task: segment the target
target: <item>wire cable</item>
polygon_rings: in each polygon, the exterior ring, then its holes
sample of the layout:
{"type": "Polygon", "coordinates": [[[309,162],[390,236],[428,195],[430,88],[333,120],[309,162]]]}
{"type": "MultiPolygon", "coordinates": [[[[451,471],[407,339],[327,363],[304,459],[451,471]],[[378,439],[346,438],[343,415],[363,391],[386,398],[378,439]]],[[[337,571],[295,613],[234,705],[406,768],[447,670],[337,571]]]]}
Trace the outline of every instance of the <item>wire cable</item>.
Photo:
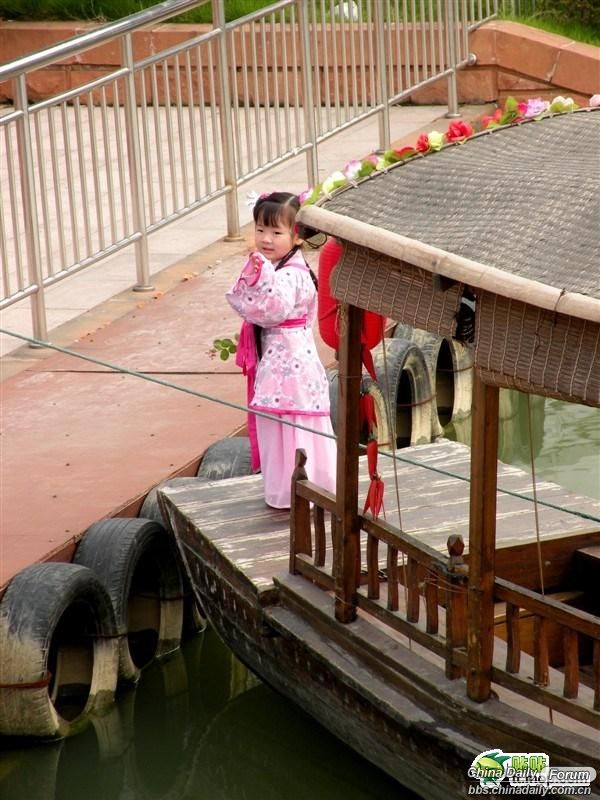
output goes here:
{"type": "MultiPolygon", "coordinates": [[[[151,374],[126,368],[46,341],[16,333],[4,328],[0,328],[0,333],[39,347],[46,348],[104,367],[113,372],[129,375],[153,383],[240,411],[280,422],[285,425],[336,440],[336,435],[315,431],[308,427],[283,419],[278,415],[273,415],[236,403],[218,398],[196,390],[165,380],[155,377],[151,374]]],[[[381,449],[378,454],[388,458],[415,466],[449,477],[469,483],[470,478],[427,464],[381,449]]],[[[600,522],[600,517],[588,513],[567,508],[537,498],[537,506],[543,506],[595,522],[600,522]]],[[[514,491],[498,487],[497,491],[532,503],[536,502],[534,498],[514,491]]],[[[366,451],[366,445],[358,444],[361,450],[366,451]]]]}

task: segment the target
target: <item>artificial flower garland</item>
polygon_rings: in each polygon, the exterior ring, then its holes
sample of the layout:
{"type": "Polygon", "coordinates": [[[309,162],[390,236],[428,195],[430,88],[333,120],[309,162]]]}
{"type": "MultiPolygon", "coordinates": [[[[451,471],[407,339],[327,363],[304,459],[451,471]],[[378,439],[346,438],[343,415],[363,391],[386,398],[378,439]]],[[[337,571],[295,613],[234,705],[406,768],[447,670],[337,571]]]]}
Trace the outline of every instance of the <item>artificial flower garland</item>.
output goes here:
{"type": "MultiPolygon", "coordinates": [[[[414,146],[387,149],[382,155],[372,154],[361,160],[350,160],[342,170],[334,172],[321,183],[301,193],[298,197],[301,206],[311,205],[323,196],[329,197],[333,191],[347,185],[356,185],[357,180],[368,176],[377,171],[385,170],[393,164],[441,150],[444,146],[452,144],[462,144],[474,135],[475,131],[471,124],[462,120],[452,121],[445,133],[434,131],[419,136],[414,146]]],[[[555,114],[572,112],[579,107],[571,97],[556,96],[552,101],[546,101],[539,98],[531,98],[525,101],[518,101],[512,97],[508,97],[503,108],[499,108],[491,115],[483,117],[481,121],[482,130],[487,130],[532,119],[538,120],[555,114]]],[[[226,361],[232,355],[236,353],[238,336],[233,339],[229,338],[216,339],[208,353],[212,359],[218,354],[221,360],[226,361]]],[[[589,101],[589,107],[600,107],[600,94],[594,94],[589,101]]],[[[253,206],[260,196],[253,192],[248,198],[248,205],[253,206]]]]}
{"type": "MultiPolygon", "coordinates": [[[[342,170],[335,171],[320,184],[301,193],[298,198],[302,207],[313,204],[323,196],[329,197],[333,191],[347,185],[356,185],[357,180],[368,176],[375,172],[384,170],[394,164],[441,150],[447,144],[462,144],[474,135],[475,131],[470,123],[459,120],[450,123],[446,133],[435,131],[419,136],[415,145],[388,149],[382,155],[372,154],[361,160],[350,160],[342,170]]],[[[512,97],[507,98],[504,108],[499,108],[491,115],[482,117],[481,125],[483,130],[491,129],[532,119],[538,120],[555,114],[572,112],[579,107],[571,97],[556,96],[552,101],[546,101],[539,98],[532,98],[525,101],[518,101],[512,97]]],[[[590,107],[600,107],[600,94],[594,94],[589,101],[590,107]]]]}

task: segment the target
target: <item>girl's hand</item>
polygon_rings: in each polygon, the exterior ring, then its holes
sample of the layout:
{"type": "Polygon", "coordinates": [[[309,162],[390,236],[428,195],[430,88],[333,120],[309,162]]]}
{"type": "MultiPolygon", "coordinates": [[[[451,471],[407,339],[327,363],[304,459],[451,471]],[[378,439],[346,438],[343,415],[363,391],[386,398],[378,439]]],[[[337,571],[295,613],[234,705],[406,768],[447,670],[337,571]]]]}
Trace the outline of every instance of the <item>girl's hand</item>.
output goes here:
{"type": "Polygon", "coordinates": [[[255,252],[250,254],[240,276],[248,286],[254,286],[259,279],[264,261],[262,256],[257,252],[255,252]]]}

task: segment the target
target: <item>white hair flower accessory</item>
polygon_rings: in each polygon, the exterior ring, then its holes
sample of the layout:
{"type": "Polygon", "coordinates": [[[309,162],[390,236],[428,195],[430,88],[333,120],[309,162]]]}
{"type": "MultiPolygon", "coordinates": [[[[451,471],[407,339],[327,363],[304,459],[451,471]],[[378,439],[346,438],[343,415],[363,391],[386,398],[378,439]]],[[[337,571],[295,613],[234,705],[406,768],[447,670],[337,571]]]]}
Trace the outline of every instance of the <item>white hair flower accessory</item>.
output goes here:
{"type": "Polygon", "coordinates": [[[253,209],[258,201],[260,196],[256,191],[252,191],[247,193],[246,198],[246,206],[251,209],[253,209]]]}

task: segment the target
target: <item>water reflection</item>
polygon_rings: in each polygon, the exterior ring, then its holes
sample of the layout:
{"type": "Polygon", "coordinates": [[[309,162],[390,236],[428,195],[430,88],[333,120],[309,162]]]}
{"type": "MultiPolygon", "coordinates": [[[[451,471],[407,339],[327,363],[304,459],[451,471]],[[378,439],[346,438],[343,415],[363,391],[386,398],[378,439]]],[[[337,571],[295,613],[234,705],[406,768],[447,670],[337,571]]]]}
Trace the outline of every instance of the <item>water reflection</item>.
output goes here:
{"type": "Polygon", "coordinates": [[[4,800],[204,800],[309,800],[338,800],[374,800],[393,797],[403,800],[418,799],[339,742],[295,706],[262,684],[237,661],[210,630],[186,643],[171,659],[147,668],[137,688],[124,694],[105,716],[96,719],[82,734],[61,742],[26,749],[7,741],[0,755],[0,798],[4,800]]]}
{"type": "MultiPolygon", "coordinates": [[[[552,481],[576,493],[600,500],[600,409],[530,395],[530,412],[528,408],[527,395],[516,391],[500,390],[500,419],[498,453],[500,460],[520,467],[531,472],[531,458],[533,454],[537,478],[552,481]]],[[[444,430],[444,436],[470,445],[470,418],[450,423],[444,430]]]]}

